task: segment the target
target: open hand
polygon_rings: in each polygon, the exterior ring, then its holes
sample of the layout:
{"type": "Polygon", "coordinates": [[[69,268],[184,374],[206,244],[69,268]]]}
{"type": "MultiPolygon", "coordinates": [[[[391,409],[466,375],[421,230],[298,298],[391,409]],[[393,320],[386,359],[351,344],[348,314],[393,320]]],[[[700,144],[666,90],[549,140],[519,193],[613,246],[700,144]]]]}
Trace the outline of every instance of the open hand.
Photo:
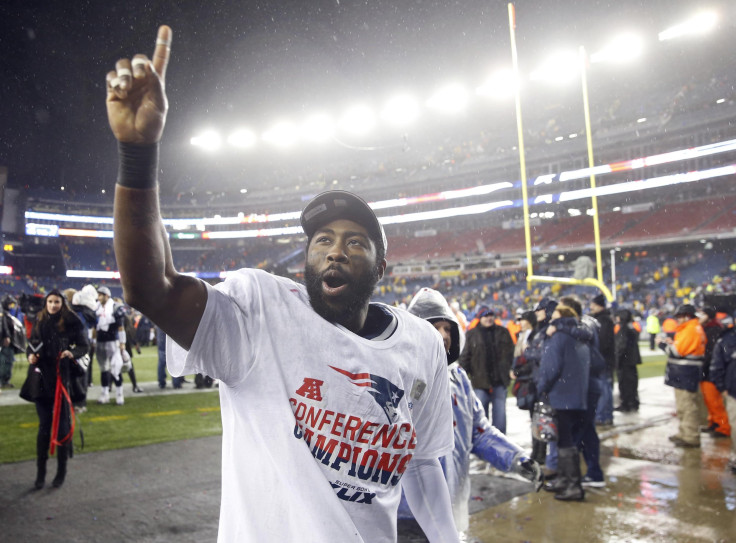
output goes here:
{"type": "Polygon", "coordinates": [[[159,142],[163,132],[168,106],[165,90],[165,75],[170,53],[172,30],[164,25],[159,28],[152,62],[143,54],[136,54],[132,60],[126,58],[118,60],[114,70],[107,73],[107,96],[106,100],[109,123],[114,135],[118,141],[129,143],[147,144],[159,142]]]}

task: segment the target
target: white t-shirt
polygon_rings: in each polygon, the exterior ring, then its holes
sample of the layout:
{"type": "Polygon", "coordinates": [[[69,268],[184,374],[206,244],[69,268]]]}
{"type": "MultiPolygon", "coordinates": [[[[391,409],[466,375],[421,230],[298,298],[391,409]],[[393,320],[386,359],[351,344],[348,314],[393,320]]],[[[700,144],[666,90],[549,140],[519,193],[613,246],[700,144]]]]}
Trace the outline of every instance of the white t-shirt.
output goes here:
{"type": "Polygon", "coordinates": [[[441,338],[430,324],[401,310],[390,308],[398,321],[396,332],[386,340],[370,341],[322,318],[311,308],[305,288],[293,281],[246,268],[228,276],[227,281],[208,289],[208,302],[189,353],[169,339],[167,343],[167,364],[172,375],[203,373],[221,380],[220,393],[223,434],[222,461],[222,494],[218,541],[383,542],[396,542],[396,512],[401,493],[399,481],[410,458],[437,459],[453,449],[452,415],[444,349],[441,338]]]}

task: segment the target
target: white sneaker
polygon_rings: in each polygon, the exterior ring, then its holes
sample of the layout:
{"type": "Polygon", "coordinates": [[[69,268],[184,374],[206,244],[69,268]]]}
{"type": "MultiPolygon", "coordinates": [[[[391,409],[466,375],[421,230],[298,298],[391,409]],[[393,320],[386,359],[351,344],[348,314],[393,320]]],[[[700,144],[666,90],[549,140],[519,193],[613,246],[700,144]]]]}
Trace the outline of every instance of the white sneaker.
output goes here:
{"type": "Polygon", "coordinates": [[[107,388],[102,388],[100,395],[98,398],[97,403],[100,404],[105,404],[109,403],[110,398],[109,395],[109,389],[107,388]]]}
{"type": "Polygon", "coordinates": [[[123,388],[122,386],[118,387],[116,385],[116,404],[119,405],[124,405],[124,397],[123,388]]]}

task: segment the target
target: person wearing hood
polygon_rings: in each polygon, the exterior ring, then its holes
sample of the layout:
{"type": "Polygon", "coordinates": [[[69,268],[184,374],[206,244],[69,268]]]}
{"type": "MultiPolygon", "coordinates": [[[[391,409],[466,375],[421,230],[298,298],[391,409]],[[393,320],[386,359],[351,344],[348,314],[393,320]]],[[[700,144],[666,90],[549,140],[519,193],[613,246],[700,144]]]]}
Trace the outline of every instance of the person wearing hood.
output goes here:
{"type": "MultiPolygon", "coordinates": [[[[442,336],[447,356],[450,393],[452,398],[454,426],[454,449],[452,454],[440,458],[450,493],[456,527],[461,532],[467,530],[469,523],[469,513],[468,508],[471,484],[469,471],[471,452],[501,471],[517,473],[540,487],[542,480],[541,467],[527,456],[521,447],[511,441],[490,423],[484,412],[482,404],[474,394],[470,379],[464,369],[457,363],[464,341],[464,335],[454,314],[441,293],[429,288],[422,288],[414,297],[408,307],[410,313],[430,322],[442,336]]],[[[405,516],[406,508],[402,499],[400,518],[405,516]]]]}
{"type": "Polygon", "coordinates": [[[43,308],[39,313],[28,343],[27,352],[28,363],[41,372],[43,384],[41,396],[35,400],[36,409],[39,419],[39,424],[36,444],[37,454],[37,473],[34,487],[39,490],[45,485],[46,465],[49,454],[57,450],[58,469],[52,485],[57,488],[63,484],[67,469],[67,459],[72,448],[72,419],[71,406],[64,401],[63,389],[69,389],[75,361],[87,354],[89,343],[82,323],[76,315],[68,306],[66,300],[58,290],[53,290],[45,297],[43,308]]]}
{"type": "Polygon", "coordinates": [[[556,411],[558,430],[558,463],[555,499],[566,501],[580,501],[584,499],[585,493],[582,486],[579,451],[576,445],[575,437],[581,434],[586,415],[590,366],[590,349],[588,345],[565,333],[556,333],[556,329],[577,326],[577,314],[572,308],[560,304],[555,308],[550,325],[545,333],[548,334],[535,383],[539,396],[556,411]]]}
{"type": "Polygon", "coordinates": [[[617,326],[615,334],[616,360],[620,405],[615,408],[616,411],[624,412],[633,412],[639,410],[638,383],[638,376],[637,365],[642,364],[638,342],[639,332],[634,328],[632,312],[623,308],[616,315],[617,326]]]}

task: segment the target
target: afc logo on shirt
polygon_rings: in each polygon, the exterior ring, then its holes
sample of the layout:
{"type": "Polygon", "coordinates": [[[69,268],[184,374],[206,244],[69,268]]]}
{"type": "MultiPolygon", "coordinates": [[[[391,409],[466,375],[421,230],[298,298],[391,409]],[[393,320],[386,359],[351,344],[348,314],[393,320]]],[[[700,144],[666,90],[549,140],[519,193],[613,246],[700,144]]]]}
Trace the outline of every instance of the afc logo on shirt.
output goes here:
{"type": "Polygon", "coordinates": [[[321,402],[323,398],[322,397],[321,388],[325,381],[311,378],[304,378],[304,382],[300,388],[296,390],[296,394],[314,401],[321,402]]]}

